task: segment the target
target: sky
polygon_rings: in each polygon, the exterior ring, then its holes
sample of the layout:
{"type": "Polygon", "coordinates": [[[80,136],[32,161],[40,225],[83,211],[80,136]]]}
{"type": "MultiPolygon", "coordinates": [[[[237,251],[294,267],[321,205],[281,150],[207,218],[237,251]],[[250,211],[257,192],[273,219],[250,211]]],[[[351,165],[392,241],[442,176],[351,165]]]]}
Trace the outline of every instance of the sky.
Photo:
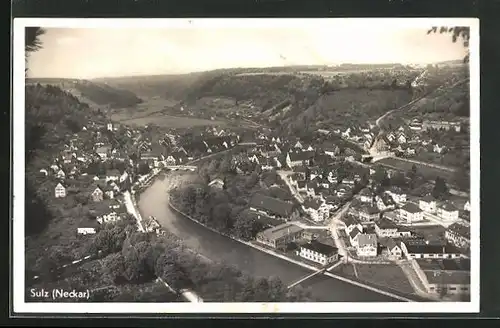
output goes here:
{"type": "Polygon", "coordinates": [[[381,63],[424,64],[464,58],[466,50],[460,42],[453,43],[449,34],[426,34],[428,28],[390,28],[375,24],[345,27],[339,23],[321,26],[300,26],[271,28],[267,27],[251,27],[231,28],[218,26],[213,28],[201,27],[133,28],[46,28],[46,33],[41,38],[44,48],[30,55],[28,62],[30,77],[53,77],[89,79],[93,78],[143,75],[176,74],[224,68],[243,67],[261,67],[299,65],[335,65],[345,63],[381,63]]]}

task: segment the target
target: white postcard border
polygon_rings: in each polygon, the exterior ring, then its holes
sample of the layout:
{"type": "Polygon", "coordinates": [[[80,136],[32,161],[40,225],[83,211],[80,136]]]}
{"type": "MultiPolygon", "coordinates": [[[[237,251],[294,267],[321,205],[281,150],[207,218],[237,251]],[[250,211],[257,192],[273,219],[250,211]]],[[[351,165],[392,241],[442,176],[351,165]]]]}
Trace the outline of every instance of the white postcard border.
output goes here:
{"type": "Polygon", "coordinates": [[[479,20],[474,18],[346,18],[324,19],[189,19],[83,19],[49,18],[14,18],[13,40],[14,57],[13,68],[13,199],[13,310],[16,314],[29,313],[120,313],[125,314],[148,313],[327,313],[469,313],[479,312],[479,269],[480,191],[479,96],[479,20]],[[435,302],[414,304],[401,302],[328,302],[302,303],[199,303],[195,305],[188,303],[37,303],[25,302],[25,277],[24,266],[25,262],[24,219],[25,190],[25,123],[24,93],[25,77],[24,44],[24,28],[29,26],[72,28],[176,28],[203,27],[210,28],[235,27],[259,28],[263,27],[284,28],[297,28],[297,26],[316,25],[326,27],[331,20],[340,21],[347,26],[359,27],[363,24],[373,24],[396,29],[416,27],[449,26],[470,26],[470,97],[471,103],[470,120],[471,154],[470,158],[471,176],[471,247],[471,302],[435,302]]]}

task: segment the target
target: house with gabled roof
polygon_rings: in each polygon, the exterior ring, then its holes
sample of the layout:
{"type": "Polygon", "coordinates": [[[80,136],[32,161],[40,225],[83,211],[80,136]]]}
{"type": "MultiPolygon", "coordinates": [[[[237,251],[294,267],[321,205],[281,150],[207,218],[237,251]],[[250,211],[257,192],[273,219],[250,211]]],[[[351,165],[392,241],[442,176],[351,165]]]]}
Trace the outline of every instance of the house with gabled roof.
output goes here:
{"type": "Polygon", "coordinates": [[[105,178],[106,182],[111,181],[115,181],[119,180],[121,175],[119,170],[117,169],[111,169],[106,171],[106,176],[105,178]]]}
{"type": "Polygon", "coordinates": [[[378,246],[377,238],[376,234],[358,234],[356,238],[357,240],[356,252],[357,256],[362,257],[373,257],[377,256],[378,246]]]}
{"type": "Polygon", "coordinates": [[[320,242],[316,240],[312,240],[307,243],[300,246],[300,250],[296,253],[301,257],[320,264],[325,265],[332,263],[338,259],[338,250],[336,247],[326,244],[320,242]]]}
{"type": "Polygon", "coordinates": [[[294,210],[292,203],[284,201],[257,193],[255,193],[251,198],[249,203],[249,207],[251,211],[258,212],[267,216],[285,219],[292,219],[296,218],[298,214],[296,210],[294,210]]]}
{"type": "Polygon", "coordinates": [[[362,230],[358,229],[358,228],[356,225],[349,233],[350,242],[353,247],[357,247],[358,244],[357,243],[358,239],[357,239],[360,234],[362,234],[362,230]]]}
{"type": "Polygon", "coordinates": [[[63,169],[59,169],[56,174],[56,177],[59,179],[64,179],[66,176],[66,174],[63,169]]]}
{"type": "Polygon", "coordinates": [[[306,166],[311,165],[312,161],[314,157],[314,152],[312,151],[305,151],[303,152],[290,152],[287,154],[286,161],[288,167],[291,168],[304,165],[306,166]]]}
{"type": "Polygon", "coordinates": [[[207,185],[210,187],[217,189],[223,189],[225,184],[224,183],[223,179],[219,178],[217,178],[213,180],[207,185]]]}
{"type": "Polygon", "coordinates": [[[374,196],[372,191],[371,190],[367,188],[363,188],[358,194],[358,196],[361,202],[371,204],[373,201],[374,196]]]}
{"type": "Polygon", "coordinates": [[[419,207],[425,212],[432,213],[430,214],[435,214],[437,210],[437,202],[435,198],[430,195],[428,195],[419,200],[419,207]]]}
{"type": "Polygon", "coordinates": [[[443,203],[438,205],[437,208],[437,216],[446,222],[453,222],[458,220],[459,218],[459,210],[449,202],[445,202],[443,203]]]}
{"type": "Polygon", "coordinates": [[[395,207],[395,203],[389,195],[385,193],[382,194],[376,197],[376,204],[377,208],[381,211],[384,211],[388,209],[394,209],[395,207]]]}
{"type": "Polygon", "coordinates": [[[445,238],[451,243],[458,247],[462,248],[466,248],[470,247],[470,227],[463,224],[457,222],[450,225],[445,232],[445,238]]]}
{"type": "Polygon", "coordinates": [[[408,223],[418,222],[424,220],[424,213],[422,209],[417,205],[413,203],[406,203],[404,206],[399,209],[399,214],[400,218],[408,223]]]}
{"type": "Polygon", "coordinates": [[[101,147],[97,147],[95,152],[96,152],[99,157],[103,160],[107,160],[109,157],[111,153],[111,147],[109,146],[99,146],[101,147]]]}
{"type": "Polygon", "coordinates": [[[67,188],[62,183],[58,183],[55,188],[54,190],[55,198],[62,198],[66,197],[67,193],[66,190],[67,188]]]}
{"type": "Polygon", "coordinates": [[[101,187],[94,185],[91,192],[91,199],[95,202],[99,202],[103,201],[104,197],[104,192],[101,188],[101,187]]]}
{"type": "Polygon", "coordinates": [[[325,203],[319,200],[306,199],[302,205],[303,208],[305,212],[309,214],[312,220],[316,222],[321,222],[328,218],[330,213],[330,207],[325,203]]]}
{"type": "Polygon", "coordinates": [[[384,247],[384,251],[383,249],[382,252],[385,252],[390,259],[394,259],[397,260],[402,258],[403,253],[401,247],[401,242],[396,242],[393,238],[389,237],[390,238],[385,238],[379,239],[379,243],[384,247]]]}
{"type": "Polygon", "coordinates": [[[407,200],[407,196],[405,192],[400,188],[395,186],[392,186],[387,190],[384,192],[389,195],[394,201],[394,202],[398,204],[402,204],[406,202],[407,200]]]}

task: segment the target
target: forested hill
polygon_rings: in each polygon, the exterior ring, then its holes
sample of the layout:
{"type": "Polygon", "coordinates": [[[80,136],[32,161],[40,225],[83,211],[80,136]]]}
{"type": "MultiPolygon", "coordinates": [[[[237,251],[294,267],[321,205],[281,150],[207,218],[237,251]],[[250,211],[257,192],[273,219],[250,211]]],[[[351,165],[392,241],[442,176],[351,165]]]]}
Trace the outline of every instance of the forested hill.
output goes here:
{"type": "Polygon", "coordinates": [[[80,100],[101,109],[116,108],[126,108],[133,107],[143,101],[131,91],[110,86],[105,83],[94,82],[89,80],[73,79],[47,78],[27,78],[27,84],[53,85],[71,93],[80,100]]]}
{"type": "Polygon", "coordinates": [[[79,132],[91,117],[95,122],[101,118],[104,122],[104,118],[95,112],[86,104],[81,102],[70,93],[52,85],[26,85],[25,106],[26,110],[25,123],[26,171],[26,199],[32,199],[32,202],[27,202],[26,207],[25,226],[27,235],[43,230],[50,219],[50,215],[47,211],[45,202],[38,191],[37,174],[40,169],[46,168],[52,164],[51,160],[56,152],[67,142],[69,136],[79,132]]]}

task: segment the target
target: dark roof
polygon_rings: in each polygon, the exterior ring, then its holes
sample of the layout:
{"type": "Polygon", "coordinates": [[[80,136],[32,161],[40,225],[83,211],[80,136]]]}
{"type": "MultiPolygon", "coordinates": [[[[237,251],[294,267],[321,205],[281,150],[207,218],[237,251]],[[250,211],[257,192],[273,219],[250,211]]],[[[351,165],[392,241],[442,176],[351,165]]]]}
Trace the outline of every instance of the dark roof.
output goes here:
{"type": "Polygon", "coordinates": [[[112,170],[108,170],[106,173],[106,176],[117,176],[121,175],[118,169],[110,169],[112,170]]]}
{"type": "Polygon", "coordinates": [[[414,254],[457,254],[459,253],[457,249],[451,246],[447,245],[420,244],[415,244],[405,243],[407,249],[409,253],[414,254]]]}
{"type": "Polygon", "coordinates": [[[359,246],[370,245],[377,246],[377,236],[374,234],[360,234],[358,237],[358,244],[359,246]]]}
{"type": "Polygon", "coordinates": [[[424,271],[427,279],[430,284],[441,284],[462,285],[470,285],[470,272],[464,271],[424,271]]]}
{"type": "Polygon", "coordinates": [[[349,234],[351,238],[353,238],[357,236],[357,235],[361,233],[361,231],[356,227],[349,233],[351,234],[349,234]]]}
{"type": "Polygon", "coordinates": [[[401,209],[407,212],[412,213],[417,213],[422,212],[422,211],[419,206],[415,205],[417,204],[410,203],[406,203],[401,209]]]}
{"type": "Polygon", "coordinates": [[[343,220],[347,227],[348,227],[353,224],[360,224],[360,222],[359,222],[354,218],[356,217],[350,216],[346,216],[343,220]]]}
{"type": "Polygon", "coordinates": [[[268,240],[275,240],[283,237],[288,235],[292,233],[297,233],[301,231],[303,231],[303,229],[293,224],[287,223],[280,225],[263,231],[258,234],[268,240]]]}
{"type": "Polygon", "coordinates": [[[363,206],[360,208],[360,212],[362,212],[366,213],[370,215],[372,215],[376,214],[380,212],[377,207],[371,206],[363,206]]]}
{"type": "Polygon", "coordinates": [[[435,202],[436,200],[431,195],[427,195],[421,199],[421,201],[430,202],[435,202]]]}
{"type": "Polygon", "coordinates": [[[386,218],[383,217],[380,219],[375,223],[378,228],[381,229],[397,229],[398,227],[397,225],[390,220],[386,218]]]}
{"type": "Polygon", "coordinates": [[[291,215],[293,207],[293,204],[274,198],[270,197],[257,193],[255,193],[252,197],[249,204],[252,207],[270,212],[274,214],[279,215],[285,217],[291,215]]]}
{"type": "Polygon", "coordinates": [[[386,247],[390,250],[394,249],[396,247],[400,247],[400,242],[396,242],[393,238],[383,238],[379,239],[379,241],[382,245],[386,247]]]}
{"type": "Polygon", "coordinates": [[[448,228],[449,231],[468,239],[470,239],[470,228],[463,225],[464,224],[457,223],[451,224],[448,228]]]}
{"type": "Polygon", "coordinates": [[[309,160],[313,158],[315,153],[312,151],[305,151],[303,152],[291,152],[289,153],[290,157],[290,159],[292,162],[299,161],[309,160]]]}
{"type": "Polygon", "coordinates": [[[315,210],[319,209],[321,205],[322,205],[320,201],[308,199],[304,202],[304,207],[309,208],[315,209],[315,210]]]}
{"type": "Polygon", "coordinates": [[[359,193],[360,196],[373,196],[373,193],[369,190],[371,189],[365,188],[363,188],[359,193]]]}
{"type": "Polygon", "coordinates": [[[450,212],[454,211],[458,211],[458,210],[455,206],[448,202],[446,202],[444,203],[439,205],[440,208],[446,211],[450,212]]]}
{"type": "Polygon", "coordinates": [[[336,247],[319,242],[315,240],[313,240],[306,244],[300,246],[303,248],[305,248],[327,256],[330,256],[335,254],[339,251],[336,247]]]}

